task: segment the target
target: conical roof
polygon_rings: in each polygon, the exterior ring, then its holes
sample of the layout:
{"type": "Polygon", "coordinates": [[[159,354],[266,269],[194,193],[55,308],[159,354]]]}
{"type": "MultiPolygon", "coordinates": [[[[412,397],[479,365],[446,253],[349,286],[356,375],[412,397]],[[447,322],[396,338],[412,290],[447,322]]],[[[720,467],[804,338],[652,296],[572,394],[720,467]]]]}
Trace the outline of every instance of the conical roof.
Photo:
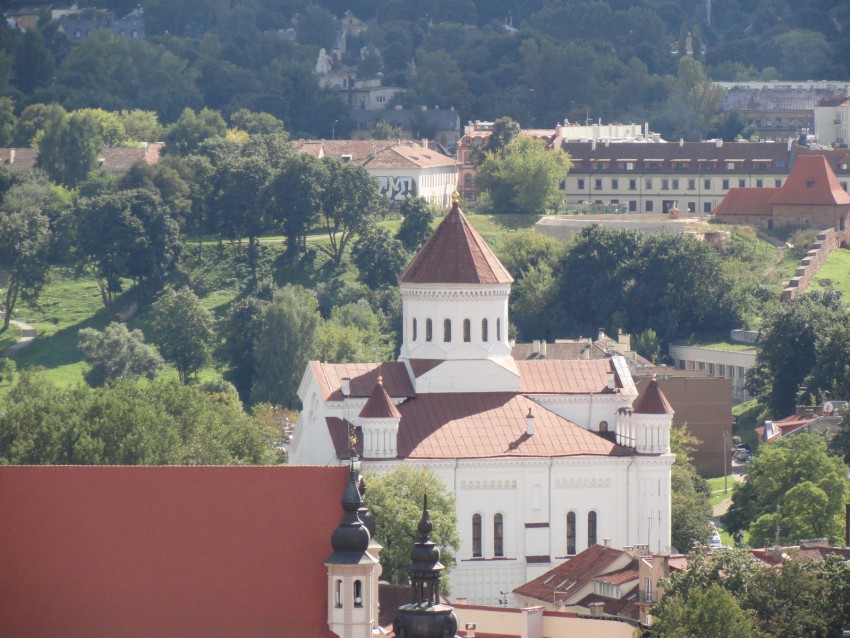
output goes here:
{"type": "Polygon", "coordinates": [[[632,408],[634,413],[643,414],[674,414],[674,410],[667,399],[654,377],[647,388],[639,398],[636,405],[632,408]]]}
{"type": "Polygon", "coordinates": [[[770,200],[770,204],[777,205],[843,205],[850,204],[850,195],[844,191],[827,160],[823,155],[801,155],[796,159],[785,183],[770,200]]]}
{"type": "Polygon", "coordinates": [[[401,415],[384,388],[382,382],[382,378],[380,375],[376,384],[369,398],[359,414],[360,418],[393,418],[400,419],[401,415]]]}
{"type": "Polygon", "coordinates": [[[513,281],[512,277],[481,236],[474,228],[459,208],[458,201],[453,197],[452,208],[400,277],[399,282],[425,284],[438,283],[453,284],[509,284],[513,281]]]}

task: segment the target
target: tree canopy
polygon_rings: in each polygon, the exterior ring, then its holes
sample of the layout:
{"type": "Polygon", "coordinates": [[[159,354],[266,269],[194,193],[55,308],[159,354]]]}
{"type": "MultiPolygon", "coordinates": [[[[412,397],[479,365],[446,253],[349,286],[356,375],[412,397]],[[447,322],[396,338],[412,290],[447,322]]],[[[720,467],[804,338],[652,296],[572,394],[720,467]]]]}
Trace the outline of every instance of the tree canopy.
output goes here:
{"type": "Polygon", "coordinates": [[[78,347],[90,367],[84,374],[85,381],[94,388],[119,379],[135,379],[143,376],[151,380],[155,378],[157,372],[164,367],[164,361],[157,351],[144,343],[144,336],[140,329],[129,331],[124,323],[112,322],[102,332],[92,328],[83,328],[78,333],[78,347]]]}

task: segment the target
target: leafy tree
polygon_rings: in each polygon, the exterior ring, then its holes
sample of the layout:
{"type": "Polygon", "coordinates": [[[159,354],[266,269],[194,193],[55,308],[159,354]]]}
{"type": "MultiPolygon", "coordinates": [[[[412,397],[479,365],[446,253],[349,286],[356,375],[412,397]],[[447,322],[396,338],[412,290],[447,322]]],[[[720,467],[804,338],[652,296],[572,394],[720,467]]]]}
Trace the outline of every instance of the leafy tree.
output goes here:
{"type": "MultiPolygon", "coordinates": [[[[815,366],[817,351],[816,346],[821,335],[829,335],[833,330],[832,326],[838,326],[847,321],[839,296],[835,292],[815,290],[804,293],[789,302],[774,307],[764,318],[760,332],[760,346],[755,365],[747,374],[747,387],[775,417],[780,418],[793,412],[800,386],[815,366]]],[[[839,373],[825,358],[824,363],[817,373],[817,381],[823,383],[830,382],[822,375],[826,372],[839,373]]]]}
{"type": "Polygon", "coordinates": [[[417,252],[431,235],[434,218],[434,210],[423,198],[411,197],[404,200],[399,209],[402,219],[400,228],[395,237],[401,242],[405,249],[411,252],[417,252]]]}
{"type": "Polygon", "coordinates": [[[654,363],[657,363],[662,360],[662,353],[660,344],[656,333],[652,328],[648,328],[635,336],[632,343],[632,349],[640,355],[654,363]]]}
{"type": "Polygon", "coordinates": [[[751,638],[757,635],[754,631],[752,616],[742,609],[732,594],[719,585],[713,584],[705,588],[692,591],[689,596],[675,595],[665,595],[663,608],[653,615],[653,622],[650,633],[653,638],[715,638],[721,636],[732,638],[751,638]]]}
{"type": "Polygon", "coordinates": [[[486,152],[486,158],[479,168],[477,180],[478,184],[488,196],[489,206],[495,210],[505,212],[539,213],[557,204],[559,183],[571,167],[568,155],[560,149],[554,151],[546,150],[544,141],[522,136],[510,143],[500,153],[486,152]]]}
{"type": "Polygon", "coordinates": [[[364,500],[377,521],[376,538],[384,547],[381,553],[382,578],[393,584],[408,584],[412,545],[419,537],[417,527],[422,515],[423,496],[427,490],[429,512],[433,527],[431,538],[441,549],[440,562],[448,568],[444,572],[444,581],[449,568],[455,563],[454,552],[460,543],[456,520],[455,499],[441,480],[432,471],[402,465],[382,474],[365,473],[367,491],[364,500]]]}
{"type": "Polygon", "coordinates": [[[317,357],[322,361],[349,362],[389,361],[393,358],[394,346],[392,339],[385,335],[379,316],[373,311],[367,302],[361,301],[340,306],[334,308],[329,319],[321,321],[316,331],[314,342],[317,357]]]}
{"type": "Polygon", "coordinates": [[[85,361],[91,366],[84,374],[85,381],[93,387],[98,387],[118,379],[133,379],[143,376],[149,379],[155,378],[156,374],[164,365],[162,358],[156,350],[144,343],[144,336],[140,329],[129,331],[124,323],[112,322],[102,332],[92,328],[81,329],[78,334],[78,348],[82,353],[85,361]]]}
{"type": "Polygon", "coordinates": [[[14,103],[12,99],[7,97],[0,97],[0,143],[4,146],[8,146],[12,144],[14,131],[17,120],[14,110],[14,103]]]}
{"type": "Polygon", "coordinates": [[[169,289],[151,306],[151,322],[155,337],[155,341],[164,359],[176,367],[181,382],[186,384],[192,375],[201,369],[208,361],[214,336],[212,315],[201,303],[198,297],[186,286],[178,290],[169,289]]]}
{"type": "Polygon", "coordinates": [[[836,541],[842,537],[844,504],[848,495],[848,482],[846,469],[841,459],[830,454],[823,438],[815,434],[804,433],[781,439],[761,448],[751,462],[746,483],[735,487],[731,508],[725,519],[729,530],[749,529],[751,545],[774,544],[777,540],[781,543],[795,543],[802,538],[825,537],[836,541]]]}
{"type": "Polygon", "coordinates": [[[258,341],[265,330],[264,315],[268,302],[254,297],[249,297],[235,302],[228,308],[228,314],[221,323],[218,330],[221,344],[219,350],[219,355],[230,368],[224,374],[225,379],[234,385],[241,399],[247,402],[257,373],[256,348],[258,341]]]}
{"type": "Polygon", "coordinates": [[[379,204],[378,182],[362,166],[341,162],[334,158],[323,158],[323,162],[327,172],[327,181],[322,186],[320,198],[321,205],[320,216],[329,238],[329,253],[335,266],[339,266],[346,248],[353,234],[364,227],[370,215],[379,204]]]}
{"type": "Polygon", "coordinates": [[[352,260],[359,270],[358,279],[371,288],[375,289],[396,284],[398,279],[409,259],[408,254],[399,240],[393,238],[387,229],[374,225],[369,225],[361,231],[352,249],[352,260]]]}
{"type": "Polygon", "coordinates": [[[376,140],[399,140],[404,138],[404,132],[400,127],[394,126],[382,119],[378,119],[370,130],[371,139],[376,140]]]}
{"type": "Polygon", "coordinates": [[[39,140],[39,150],[37,165],[45,170],[53,180],[64,185],[73,187],[82,182],[97,163],[97,158],[105,144],[99,119],[90,112],[75,113],[55,123],[51,128],[44,130],[39,140]]]}
{"type": "Polygon", "coordinates": [[[6,381],[10,385],[13,383],[17,374],[17,365],[14,359],[10,357],[3,358],[3,363],[0,367],[0,381],[6,381]]]}
{"type": "Polygon", "coordinates": [[[473,150],[471,156],[472,163],[476,166],[480,166],[486,159],[486,151],[499,155],[503,154],[505,148],[515,140],[521,134],[521,126],[518,122],[508,117],[502,117],[494,120],[491,134],[487,139],[486,144],[482,147],[476,146],[473,150]]]}
{"type": "Polygon", "coordinates": [[[3,298],[4,315],[2,331],[7,330],[14,310],[19,300],[30,302],[37,299],[49,275],[49,258],[52,238],[48,218],[37,208],[28,207],[9,211],[0,211],[0,269],[6,272],[9,277],[3,298]]]}
{"type": "Polygon", "coordinates": [[[150,164],[144,161],[138,161],[118,180],[118,185],[121,190],[146,189],[158,194],[171,213],[178,222],[183,222],[191,213],[192,202],[191,197],[191,187],[180,173],[171,163],[163,161],[155,164],[150,164]]]}
{"type": "Polygon", "coordinates": [[[270,134],[277,134],[286,135],[284,124],[281,120],[267,113],[257,113],[244,108],[238,110],[232,114],[230,118],[232,126],[238,129],[246,131],[249,135],[270,134]]]}
{"type": "Polygon", "coordinates": [[[334,44],[338,33],[337,21],[333,14],[318,4],[310,3],[299,15],[298,19],[297,30],[299,42],[305,44],[323,48],[329,51],[334,44]]]}
{"type": "Polygon", "coordinates": [[[200,111],[196,112],[189,108],[185,108],[175,123],[168,127],[163,137],[168,152],[180,155],[187,155],[196,151],[203,141],[211,138],[224,136],[227,130],[227,124],[218,112],[205,108],[200,111]]]}
{"type": "Polygon", "coordinates": [[[139,109],[125,110],[120,111],[117,115],[121,122],[128,140],[140,142],[154,142],[159,140],[163,132],[163,128],[159,122],[157,113],[153,111],[146,111],[139,109]]]}
{"type": "Polygon", "coordinates": [[[12,137],[14,145],[28,147],[34,145],[39,136],[39,132],[58,126],[67,116],[65,109],[60,104],[42,104],[36,103],[25,107],[16,121],[12,137]]]}
{"type": "Polygon", "coordinates": [[[686,552],[695,544],[706,544],[711,533],[709,522],[712,512],[709,497],[710,490],[706,481],[698,475],[692,461],[692,454],[698,443],[696,438],[688,434],[685,425],[671,430],[671,451],[676,454],[676,459],[671,469],[671,541],[673,546],[682,552],[686,552]]]}
{"type": "Polygon", "coordinates": [[[310,292],[300,287],[289,285],[275,292],[271,304],[264,310],[264,328],[255,345],[255,356],[257,364],[256,380],[252,389],[252,400],[256,402],[264,401],[278,405],[293,406],[297,404],[298,398],[296,393],[299,381],[313,352],[313,341],[319,318],[317,301],[310,292]]]}
{"type": "Polygon", "coordinates": [[[306,232],[316,218],[321,204],[322,188],[327,178],[327,172],[325,164],[315,157],[307,154],[299,154],[287,163],[272,179],[268,187],[269,205],[277,214],[287,240],[287,249],[293,257],[299,250],[306,250],[306,232]]]}
{"type": "Polygon", "coordinates": [[[665,116],[668,123],[671,137],[694,141],[702,139],[705,134],[720,122],[723,90],[712,82],[699,61],[689,56],[682,56],[679,61],[678,73],[672,83],[665,116]]]}
{"type": "Polygon", "coordinates": [[[36,371],[25,370],[7,397],[0,418],[0,464],[44,464],[199,465],[268,464],[279,459],[271,444],[277,434],[276,430],[244,413],[237,401],[221,401],[217,393],[209,396],[200,389],[183,385],[174,381],[154,381],[145,385],[122,379],[97,390],[81,385],[68,388],[58,388],[36,371]]]}

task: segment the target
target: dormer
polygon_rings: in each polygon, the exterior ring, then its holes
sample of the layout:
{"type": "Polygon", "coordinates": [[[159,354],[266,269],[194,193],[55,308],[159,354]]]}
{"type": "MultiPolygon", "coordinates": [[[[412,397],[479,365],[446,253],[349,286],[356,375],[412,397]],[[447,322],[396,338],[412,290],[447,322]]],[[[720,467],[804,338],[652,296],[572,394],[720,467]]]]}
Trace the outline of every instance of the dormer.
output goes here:
{"type": "Polygon", "coordinates": [[[639,398],[631,411],[622,411],[618,419],[617,430],[618,442],[633,447],[638,454],[665,454],[670,452],[670,433],[674,411],[654,377],[646,389],[639,398]]]}
{"type": "Polygon", "coordinates": [[[382,384],[382,377],[379,376],[376,384],[368,400],[359,414],[359,423],[361,427],[363,443],[363,458],[397,458],[397,447],[398,429],[401,416],[382,384]]]}

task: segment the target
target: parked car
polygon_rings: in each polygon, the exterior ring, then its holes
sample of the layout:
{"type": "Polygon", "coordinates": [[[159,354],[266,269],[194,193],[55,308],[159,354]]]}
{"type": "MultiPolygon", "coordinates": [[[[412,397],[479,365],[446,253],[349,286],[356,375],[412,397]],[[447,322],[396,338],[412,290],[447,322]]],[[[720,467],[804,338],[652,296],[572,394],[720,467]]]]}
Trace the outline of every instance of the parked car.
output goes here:
{"type": "Polygon", "coordinates": [[[734,445],[732,451],[734,459],[740,462],[747,462],[751,458],[752,454],[750,447],[747,445],[734,445]]]}

